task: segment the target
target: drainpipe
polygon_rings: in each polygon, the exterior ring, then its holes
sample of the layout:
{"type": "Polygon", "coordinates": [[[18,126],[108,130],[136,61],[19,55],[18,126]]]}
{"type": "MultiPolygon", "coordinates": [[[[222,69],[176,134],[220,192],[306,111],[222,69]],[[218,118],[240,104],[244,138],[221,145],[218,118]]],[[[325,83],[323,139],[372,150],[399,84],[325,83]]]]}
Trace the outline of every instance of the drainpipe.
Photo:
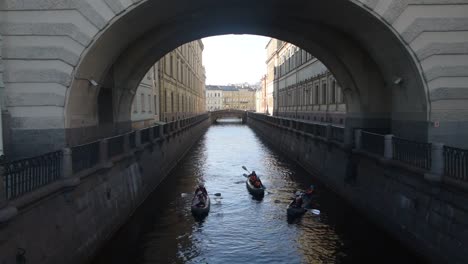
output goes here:
{"type": "Polygon", "coordinates": [[[3,134],[3,122],[2,118],[4,107],[4,102],[5,86],[3,81],[3,77],[4,69],[2,58],[3,58],[2,53],[2,46],[3,38],[1,34],[0,36],[0,159],[1,161],[4,157],[4,153],[3,134]]]}

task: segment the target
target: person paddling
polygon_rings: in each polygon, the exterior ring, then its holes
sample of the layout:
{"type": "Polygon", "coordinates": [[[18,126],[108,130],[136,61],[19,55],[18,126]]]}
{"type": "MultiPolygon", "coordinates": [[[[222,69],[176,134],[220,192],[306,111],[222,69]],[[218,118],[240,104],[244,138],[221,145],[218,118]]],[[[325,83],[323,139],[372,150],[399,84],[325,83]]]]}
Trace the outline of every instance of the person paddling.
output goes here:
{"type": "Polygon", "coordinates": [[[303,207],[302,206],[303,201],[302,197],[302,193],[299,191],[298,190],[295,194],[294,202],[293,206],[297,208],[303,207]]]}
{"type": "Polygon", "coordinates": [[[207,194],[208,196],[207,191],[203,183],[199,183],[198,187],[195,191],[195,195],[198,195],[200,193],[204,195],[206,198],[207,194]]]}
{"type": "Polygon", "coordinates": [[[260,188],[261,186],[262,185],[260,180],[256,174],[255,171],[251,171],[253,172],[249,175],[249,180],[252,185],[256,188],[260,188]]]}

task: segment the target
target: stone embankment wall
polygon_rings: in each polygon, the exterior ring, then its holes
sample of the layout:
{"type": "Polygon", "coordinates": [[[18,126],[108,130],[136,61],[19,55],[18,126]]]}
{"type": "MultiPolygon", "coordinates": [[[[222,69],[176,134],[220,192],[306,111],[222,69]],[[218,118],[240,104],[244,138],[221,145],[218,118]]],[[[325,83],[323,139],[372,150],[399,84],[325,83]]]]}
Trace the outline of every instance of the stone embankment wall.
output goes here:
{"type": "Polygon", "coordinates": [[[466,251],[468,244],[468,195],[466,190],[442,183],[431,182],[424,178],[425,172],[421,170],[396,162],[353,150],[343,144],[328,139],[315,136],[293,128],[270,123],[252,118],[249,114],[248,125],[265,140],[282,153],[298,163],[313,175],[318,180],[343,197],[372,220],[417,253],[434,263],[468,263],[468,255],[466,251]]]}
{"type": "Polygon", "coordinates": [[[100,163],[97,167],[74,175],[66,181],[59,181],[45,186],[16,200],[10,201],[9,205],[18,209],[18,214],[5,223],[0,224],[0,264],[16,264],[17,254],[21,255],[23,250],[27,263],[66,263],[70,264],[79,263],[88,263],[96,252],[128,219],[137,208],[146,198],[164,179],[204,133],[211,123],[207,115],[201,122],[189,127],[180,127],[169,133],[165,133],[148,143],[138,145],[121,155],[100,163]]]}

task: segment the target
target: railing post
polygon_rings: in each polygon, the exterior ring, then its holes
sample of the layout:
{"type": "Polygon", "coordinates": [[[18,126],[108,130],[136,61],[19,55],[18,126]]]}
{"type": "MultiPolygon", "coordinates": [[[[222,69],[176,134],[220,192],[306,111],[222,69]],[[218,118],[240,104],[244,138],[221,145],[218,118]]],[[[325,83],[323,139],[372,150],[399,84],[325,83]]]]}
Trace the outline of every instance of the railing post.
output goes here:
{"type": "Polygon", "coordinates": [[[129,152],[131,148],[130,147],[130,133],[127,133],[123,135],[123,144],[124,152],[127,153],[129,152]]]}
{"type": "Polygon", "coordinates": [[[72,153],[72,149],[70,148],[64,148],[62,151],[62,178],[71,178],[73,175],[73,170],[72,153]]]}
{"type": "Polygon", "coordinates": [[[343,139],[345,146],[352,147],[353,141],[353,137],[354,137],[353,133],[353,129],[350,127],[345,127],[344,130],[344,137],[343,139]]]}
{"type": "Polygon", "coordinates": [[[392,144],[393,138],[395,136],[391,135],[385,135],[384,138],[384,158],[387,159],[393,159],[393,142],[392,144]]]}
{"type": "Polygon", "coordinates": [[[159,138],[163,139],[165,137],[164,132],[164,125],[160,125],[158,126],[159,132],[159,138]]]}
{"type": "Polygon", "coordinates": [[[136,130],[135,133],[135,145],[137,148],[141,146],[142,145],[141,140],[141,130],[136,130]]]}
{"type": "Polygon", "coordinates": [[[109,144],[107,139],[102,139],[100,142],[99,146],[100,156],[100,162],[101,164],[105,164],[108,160],[108,144],[109,144]]]}
{"type": "Polygon", "coordinates": [[[176,129],[174,130],[179,131],[181,127],[180,120],[181,122],[180,118],[178,121],[177,119],[176,125],[176,129]]]}
{"type": "Polygon", "coordinates": [[[355,147],[358,151],[359,150],[362,148],[362,129],[356,129],[354,134],[355,140],[354,139],[355,143],[355,147]]]}
{"type": "Polygon", "coordinates": [[[426,174],[425,177],[426,179],[439,182],[442,181],[442,178],[444,174],[444,165],[445,167],[444,160],[444,153],[443,155],[444,148],[444,144],[440,143],[432,143],[431,146],[431,170],[430,174],[426,174]]]}
{"type": "Polygon", "coordinates": [[[0,165],[0,210],[6,207],[8,202],[7,197],[6,187],[4,183],[4,177],[6,177],[5,173],[5,169],[3,165],[0,165]]]}

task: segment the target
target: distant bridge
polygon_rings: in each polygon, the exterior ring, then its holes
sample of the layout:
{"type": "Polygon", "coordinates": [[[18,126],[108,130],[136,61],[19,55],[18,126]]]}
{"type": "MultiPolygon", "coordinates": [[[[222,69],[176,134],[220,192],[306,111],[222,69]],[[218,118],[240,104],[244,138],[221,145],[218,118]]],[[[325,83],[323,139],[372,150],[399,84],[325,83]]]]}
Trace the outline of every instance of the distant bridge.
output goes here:
{"type": "Polygon", "coordinates": [[[225,110],[221,110],[210,112],[210,115],[212,123],[216,122],[218,119],[225,118],[237,118],[242,119],[242,123],[245,123],[247,119],[247,111],[234,109],[223,109],[225,110]]]}

